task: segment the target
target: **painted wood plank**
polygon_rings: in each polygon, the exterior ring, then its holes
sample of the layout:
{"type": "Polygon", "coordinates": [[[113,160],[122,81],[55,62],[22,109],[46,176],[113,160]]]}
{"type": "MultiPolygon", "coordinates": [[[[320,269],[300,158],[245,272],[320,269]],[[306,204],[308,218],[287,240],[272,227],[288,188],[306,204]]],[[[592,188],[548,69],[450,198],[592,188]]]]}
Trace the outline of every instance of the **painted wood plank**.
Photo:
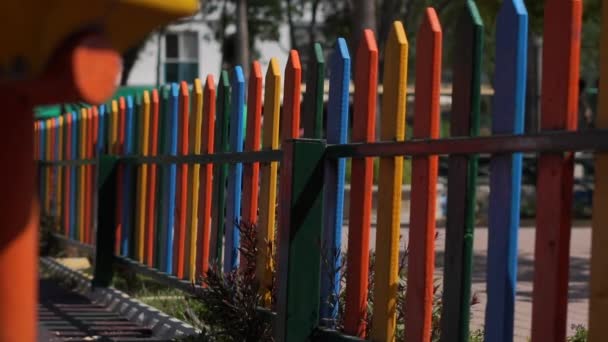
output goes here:
{"type": "MultiPolygon", "coordinates": [[[[473,257],[472,252],[474,231],[477,166],[477,156],[451,155],[448,159],[448,196],[446,226],[446,243],[444,267],[443,310],[441,321],[441,340],[468,341],[469,331],[472,268],[473,257]]],[[[461,11],[456,30],[456,40],[453,46],[454,55],[453,66],[454,73],[453,80],[452,109],[450,128],[450,136],[477,136],[479,132],[480,90],[483,32],[483,25],[475,1],[468,0],[461,11]]]]}
{"type": "MultiPolygon", "coordinates": [[[[162,225],[164,225],[166,234],[163,238],[164,248],[163,247],[164,257],[164,262],[162,270],[169,274],[174,274],[175,270],[173,266],[174,250],[175,213],[176,205],[176,189],[177,185],[176,181],[177,167],[174,163],[165,167],[163,174],[163,180],[166,190],[164,203],[166,212],[162,225]]],[[[179,91],[179,85],[172,82],[169,95],[169,109],[167,113],[165,132],[165,153],[172,155],[177,155],[178,149],[179,91]]]]}
{"type": "MultiPolygon", "coordinates": [[[[46,151],[47,140],[46,135],[46,124],[45,120],[39,120],[40,130],[40,146],[41,160],[46,160],[47,156],[46,151]]],[[[45,168],[41,172],[41,190],[39,195],[40,197],[39,201],[40,201],[41,210],[44,211],[46,208],[46,189],[47,191],[46,181],[47,173],[45,168]]]]}
{"type": "MultiPolygon", "coordinates": [[[[210,252],[214,245],[210,245],[211,230],[213,183],[213,164],[209,163],[201,167],[199,199],[199,228],[198,233],[196,270],[198,279],[205,274],[209,267],[209,262],[210,252]]],[[[201,150],[200,154],[214,154],[216,111],[216,95],[215,82],[212,75],[208,75],[206,79],[203,91],[203,113],[201,150]]]]}
{"type": "MultiPolygon", "coordinates": [[[[209,257],[211,262],[219,268],[223,249],[223,245],[222,240],[224,236],[225,228],[226,188],[226,183],[228,175],[228,165],[221,164],[215,167],[213,201],[215,207],[212,218],[212,228],[210,240],[210,244],[211,248],[209,257]]],[[[216,108],[217,122],[215,141],[214,145],[218,152],[228,152],[228,147],[230,99],[230,79],[227,71],[223,70],[221,74],[217,88],[216,108]]]]}
{"type": "MultiPolygon", "coordinates": [[[[79,233],[78,236],[79,241],[84,243],[86,238],[85,231],[85,208],[87,193],[86,195],[85,180],[85,166],[81,164],[78,168],[78,229],[79,233]]],[[[83,108],[80,111],[79,133],[78,146],[78,155],[79,159],[86,159],[86,148],[87,134],[88,116],[87,109],[83,108]]]]}
{"type": "MultiPolygon", "coordinates": [[[[369,260],[369,245],[373,175],[373,158],[352,159],[351,174],[351,188],[349,204],[349,225],[348,240],[346,292],[346,302],[344,323],[347,334],[364,338],[366,331],[366,323],[368,288],[369,260]]],[[[352,142],[375,142],[378,57],[378,50],[373,31],[368,29],[364,31],[356,52],[354,108],[353,119],[352,142]]]]}
{"type": "MultiPolygon", "coordinates": [[[[84,197],[85,201],[84,220],[84,225],[85,235],[84,242],[90,245],[91,241],[93,221],[92,218],[93,190],[91,185],[92,177],[92,166],[87,164],[84,168],[84,197]]],[[[93,129],[93,115],[92,108],[88,107],[86,114],[86,138],[84,146],[84,155],[85,159],[92,159],[93,129]]]]}
{"type": "MultiPolygon", "coordinates": [[[[322,265],[321,278],[320,318],[323,325],[334,328],[338,314],[338,301],[340,293],[340,280],[341,276],[339,270],[342,264],[342,234],[344,199],[345,169],[345,159],[326,159],[325,164],[324,179],[325,181],[323,223],[324,228],[322,241],[323,257],[327,259],[322,265]]],[[[327,144],[347,144],[349,109],[349,93],[351,66],[351,60],[346,40],[339,37],[329,61],[330,71],[327,125],[327,144]]]]}
{"type": "MultiPolygon", "coordinates": [[[[405,307],[405,333],[407,341],[430,341],[432,325],[435,253],[436,213],[436,191],[438,175],[438,156],[427,156],[412,158],[412,176],[410,208],[410,218],[407,289],[405,307]]],[[[440,97],[442,62],[442,29],[437,14],[433,8],[429,7],[425,11],[418,33],[416,44],[416,59],[426,62],[416,64],[415,102],[413,138],[439,138],[440,116],[440,97]]]]}
{"type": "Polygon", "coordinates": [[[106,150],[105,146],[107,141],[107,116],[108,118],[107,111],[107,106],[103,104],[98,107],[98,125],[97,142],[95,156],[99,156],[103,154],[106,154],[106,150]]]}
{"type": "MultiPolygon", "coordinates": [[[[263,298],[263,305],[268,308],[271,304],[271,292],[273,277],[273,257],[276,204],[277,188],[278,162],[261,163],[260,172],[259,214],[257,230],[257,242],[258,252],[256,260],[256,278],[260,283],[259,291],[263,298]]],[[[262,149],[267,150],[279,149],[279,135],[281,84],[281,72],[276,58],[271,58],[265,77],[265,83],[263,113],[263,126],[262,149]]]]}
{"type": "Polygon", "coordinates": [[[281,167],[280,194],[279,231],[277,283],[277,316],[273,323],[275,341],[307,341],[318,325],[319,313],[320,279],[321,251],[319,246],[322,230],[323,190],[323,166],[325,146],[324,142],[319,140],[286,140],[283,145],[284,156],[281,167]]]}
{"type": "MultiPolygon", "coordinates": [[[[70,229],[71,233],[71,237],[74,241],[78,239],[78,235],[77,228],[78,230],[77,219],[77,166],[71,166],[71,173],[70,186],[71,194],[70,207],[71,205],[70,214],[70,221],[71,225],[70,229]]],[[[72,120],[71,131],[72,131],[71,152],[72,159],[75,160],[79,158],[77,153],[78,149],[78,117],[75,111],[71,113],[72,120]]]]}
{"type": "MultiPolygon", "coordinates": [[[[122,255],[123,226],[124,196],[124,187],[125,169],[124,164],[120,163],[119,162],[117,170],[117,189],[116,193],[117,197],[116,202],[117,207],[115,211],[117,216],[115,221],[117,225],[116,232],[115,246],[117,255],[122,255]]],[[[125,128],[126,110],[126,106],[124,97],[120,97],[117,104],[116,127],[117,127],[116,136],[116,142],[115,153],[120,156],[124,154],[125,128]]]]}
{"type": "MultiPolygon", "coordinates": [[[[259,151],[261,147],[261,130],[262,96],[263,76],[261,66],[258,61],[254,61],[251,66],[248,84],[247,105],[247,118],[245,142],[245,151],[259,151]]],[[[252,163],[244,165],[243,178],[243,221],[250,223],[257,224],[258,208],[258,201],[259,163],[252,163]]]]}
{"type": "MultiPolygon", "coordinates": [[[[522,165],[522,154],[496,155],[490,159],[490,187],[489,206],[487,283],[488,303],[486,307],[485,326],[486,339],[494,341],[513,341],[514,308],[516,291],[517,259],[517,247],[519,224],[522,165]]],[[[520,0],[504,1],[497,18],[496,49],[496,65],[501,66],[495,70],[494,80],[495,94],[493,98],[492,134],[523,134],[524,125],[527,61],[528,17],[524,2],[520,0]]]]}
{"type": "MultiPolygon", "coordinates": [[[[59,226],[57,226],[58,232],[56,233],[61,233],[63,230],[63,209],[64,205],[63,178],[65,167],[60,165],[57,169],[56,182],[57,204],[56,213],[58,221],[59,226]]],[[[63,147],[65,137],[64,136],[64,116],[60,116],[56,118],[57,124],[57,153],[56,160],[60,161],[64,160],[63,147]]]]}
{"type": "Polygon", "coordinates": [[[283,112],[281,122],[281,141],[282,143],[289,139],[298,138],[300,135],[300,109],[301,87],[301,78],[302,70],[299,55],[296,50],[291,50],[289,56],[285,69],[285,78],[283,90],[283,112]]]}
{"type": "Polygon", "coordinates": [[[306,91],[304,95],[304,99],[302,105],[304,109],[304,115],[302,119],[303,137],[320,139],[323,138],[323,118],[324,96],[325,60],[321,44],[317,42],[313,45],[306,71],[306,91]]]}
{"type": "MultiPolygon", "coordinates": [[[[65,222],[64,230],[66,238],[71,238],[71,214],[72,210],[71,199],[71,177],[72,167],[68,166],[65,169],[65,174],[64,183],[65,199],[64,214],[65,222]]],[[[65,136],[66,138],[64,146],[64,155],[66,160],[71,160],[72,156],[72,151],[71,147],[72,143],[72,117],[71,113],[64,114],[64,119],[66,123],[65,130],[65,136]]]]}
{"type": "MultiPolygon", "coordinates": [[[[134,207],[135,197],[134,199],[136,181],[134,180],[135,172],[134,165],[126,164],[123,168],[124,172],[122,181],[122,193],[123,201],[121,247],[123,256],[133,257],[134,220],[133,213],[135,212],[134,207]]],[[[136,141],[134,104],[132,96],[127,96],[126,101],[124,141],[123,155],[130,155],[134,154],[135,141],[136,141]]]]}
{"type": "MultiPolygon", "coordinates": [[[[573,153],[543,154],[539,155],[536,196],[537,209],[536,217],[535,262],[532,319],[532,341],[564,341],[566,337],[568,290],[568,273],[573,187],[573,153]]],[[[557,1],[545,1],[544,24],[543,71],[541,109],[541,130],[576,130],[578,114],[578,90],[582,20],[582,0],[557,1]]]]}
{"type": "MultiPolygon", "coordinates": [[[[201,168],[201,164],[194,164],[189,177],[189,189],[187,235],[187,248],[186,253],[187,263],[185,275],[192,282],[197,281],[196,273],[198,225],[202,223],[199,219],[199,208],[201,168]]],[[[189,149],[190,153],[199,155],[201,154],[203,125],[203,87],[200,79],[196,78],[193,83],[192,96],[192,104],[190,118],[192,125],[190,125],[190,140],[189,149]]]]}
{"type": "MultiPolygon", "coordinates": [[[[159,247],[156,243],[157,230],[156,217],[156,204],[159,197],[158,190],[158,166],[155,164],[150,164],[149,167],[147,206],[145,237],[146,242],[145,249],[145,262],[149,267],[153,267],[155,263],[155,256],[158,252],[155,247],[159,247]]],[[[150,156],[157,156],[159,149],[159,115],[160,107],[158,89],[153,89],[151,93],[150,104],[150,127],[149,146],[148,148],[150,156]]]]}
{"type": "MultiPolygon", "coordinates": [[[[378,204],[376,234],[375,275],[373,295],[374,299],[374,314],[372,320],[371,339],[392,341],[395,339],[397,306],[397,295],[399,264],[399,247],[401,216],[401,204],[403,177],[403,157],[379,158],[378,192],[378,204]]],[[[402,23],[396,20],[393,24],[386,42],[384,54],[384,65],[382,107],[380,134],[380,141],[405,141],[407,81],[409,43],[402,23]]]]}
{"type": "MultiPolygon", "coordinates": [[[[175,225],[174,256],[174,271],[179,280],[184,278],[185,263],[186,231],[188,209],[187,211],[188,191],[188,176],[189,169],[188,164],[180,164],[177,169],[177,176],[176,211],[177,215],[175,225]]],[[[179,86],[179,90],[178,139],[178,153],[181,155],[188,155],[189,151],[189,120],[190,112],[189,106],[190,98],[188,86],[186,82],[182,81],[179,86]]]]}
{"type": "MultiPolygon", "coordinates": [[[[157,168],[159,177],[158,180],[158,201],[157,205],[158,209],[156,228],[155,245],[157,246],[155,252],[156,257],[155,262],[156,268],[161,270],[165,268],[164,264],[166,259],[166,238],[168,229],[166,224],[166,220],[168,201],[168,181],[169,169],[168,165],[159,165],[157,168]]],[[[169,135],[169,126],[168,122],[171,104],[169,99],[171,90],[171,85],[166,85],[159,88],[160,96],[159,126],[158,147],[158,154],[163,155],[169,154],[169,141],[167,138],[169,135]]]]}
{"type": "MultiPolygon", "coordinates": [[[[141,264],[145,262],[146,230],[150,226],[146,221],[148,200],[147,202],[147,197],[153,195],[147,191],[149,191],[148,179],[149,168],[149,164],[142,164],[140,167],[139,188],[139,197],[138,201],[139,205],[137,233],[137,249],[136,253],[137,259],[141,264]]],[[[150,138],[150,113],[151,107],[150,98],[150,94],[147,90],[142,93],[141,124],[141,140],[139,153],[144,156],[149,156],[150,138]]]]}
{"type": "MultiPolygon", "coordinates": [[[[598,342],[604,340],[608,333],[608,325],[605,324],[605,320],[608,315],[608,277],[608,252],[605,247],[608,243],[608,233],[604,230],[608,225],[608,178],[603,175],[608,175],[608,154],[598,152],[595,156],[595,183],[593,203],[590,279],[588,342],[598,342]]],[[[600,45],[599,86],[600,95],[596,120],[596,129],[608,129],[608,98],[605,94],[608,90],[608,4],[603,3],[602,10],[600,45]]]]}
{"type": "MultiPolygon", "coordinates": [[[[228,186],[226,200],[226,220],[224,260],[224,272],[229,272],[235,270],[238,266],[238,249],[240,245],[240,232],[238,226],[240,219],[242,191],[242,175],[243,163],[235,163],[229,165],[228,180],[228,186]]],[[[233,71],[231,83],[230,133],[229,138],[230,152],[243,152],[244,133],[245,80],[241,66],[236,66],[233,71]]]]}
{"type": "MultiPolygon", "coordinates": [[[[263,76],[259,61],[254,61],[251,66],[248,84],[247,105],[247,120],[245,142],[245,151],[258,151],[261,147],[261,123],[262,101],[262,80],[263,76]]],[[[249,223],[257,225],[258,215],[259,170],[260,163],[248,163],[243,166],[243,195],[242,222],[249,223]]],[[[240,265],[242,269],[246,267],[246,261],[241,254],[240,265]]]]}
{"type": "MultiPolygon", "coordinates": [[[[91,225],[92,229],[91,240],[91,244],[96,244],[96,234],[98,227],[98,222],[97,218],[98,214],[98,207],[99,190],[97,186],[96,187],[98,177],[96,165],[90,165],[91,171],[90,187],[91,187],[93,195],[92,200],[93,201],[91,219],[92,221],[91,225]]],[[[92,158],[99,158],[100,154],[99,151],[100,140],[102,136],[101,128],[102,130],[103,118],[99,111],[101,106],[95,106],[92,108],[93,118],[93,143],[91,147],[91,154],[92,158]]]]}

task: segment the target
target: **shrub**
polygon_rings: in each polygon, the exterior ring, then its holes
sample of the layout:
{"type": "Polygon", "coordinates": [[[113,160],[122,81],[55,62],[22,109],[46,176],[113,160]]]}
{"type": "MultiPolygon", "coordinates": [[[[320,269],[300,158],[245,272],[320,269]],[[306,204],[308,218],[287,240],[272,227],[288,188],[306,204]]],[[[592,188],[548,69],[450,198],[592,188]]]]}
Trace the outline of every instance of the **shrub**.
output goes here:
{"type": "MultiPolygon", "coordinates": [[[[270,316],[264,310],[260,310],[263,298],[259,283],[255,278],[256,266],[256,256],[258,252],[256,230],[255,224],[241,222],[238,226],[241,238],[241,245],[239,249],[244,265],[233,272],[223,273],[219,264],[212,265],[208,271],[201,279],[202,285],[189,300],[200,303],[205,309],[191,315],[195,315],[202,333],[196,340],[201,341],[273,341],[270,316]]],[[[270,252],[273,249],[269,244],[270,252]]],[[[269,289],[273,293],[273,288],[269,289]]]]}

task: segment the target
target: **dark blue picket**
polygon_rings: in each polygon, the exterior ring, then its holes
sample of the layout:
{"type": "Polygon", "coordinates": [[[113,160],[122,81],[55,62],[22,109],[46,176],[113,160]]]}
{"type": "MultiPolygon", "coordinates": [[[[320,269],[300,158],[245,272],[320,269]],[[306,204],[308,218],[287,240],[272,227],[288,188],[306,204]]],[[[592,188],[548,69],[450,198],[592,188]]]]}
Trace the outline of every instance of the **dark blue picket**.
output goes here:
{"type": "MultiPolygon", "coordinates": [[[[106,152],[105,145],[106,140],[106,105],[100,105],[98,109],[98,128],[96,152],[96,157],[106,152]]],[[[64,124],[65,126],[65,121],[64,124]]]]}
{"type": "MultiPolygon", "coordinates": [[[[133,187],[133,177],[134,173],[133,166],[129,164],[124,165],[123,188],[123,200],[121,246],[121,253],[125,256],[130,256],[131,250],[133,226],[132,222],[133,216],[133,196],[134,192],[133,187]]],[[[133,98],[128,95],[126,99],[125,122],[124,143],[123,152],[126,156],[134,153],[134,142],[137,138],[134,129],[134,111],[133,98]]]]}
{"type": "MultiPolygon", "coordinates": [[[[513,341],[513,327],[517,264],[517,245],[519,224],[522,163],[522,153],[497,155],[491,157],[490,172],[489,225],[487,281],[488,301],[486,308],[485,329],[486,341],[495,341],[500,342],[513,341]]],[[[497,17],[496,56],[496,64],[501,66],[495,70],[495,94],[493,99],[492,134],[523,134],[524,122],[527,52],[528,16],[523,0],[505,0],[497,17]]]]}
{"type": "MultiPolygon", "coordinates": [[[[345,159],[327,159],[325,165],[324,216],[323,220],[324,226],[322,246],[325,260],[322,264],[322,273],[320,317],[322,324],[333,328],[338,312],[338,299],[340,288],[340,275],[343,214],[345,174],[345,159]]],[[[332,144],[343,144],[347,143],[349,104],[349,91],[351,67],[351,62],[347,43],[344,38],[338,38],[334,51],[330,59],[330,75],[327,126],[327,143],[332,144]]]]}
{"type": "MultiPolygon", "coordinates": [[[[224,271],[229,272],[235,269],[238,265],[238,250],[240,242],[238,224],[240,220],[241,199],[242,191],[241,187],[243,167],[242,163],[229,164],[226,214],[224,264],[224,271]]],[[[232,90],[230,114],[230,126],[229,143],[231,152],[242,152],[244,140],[244,128],[245,80],[241,66],[236,66],[233,72],[231,86],[232,90]]]]}
{"type": "MultiPolygon", "coordinates": [[[[161,237],[164,247],[162,250],[161,270],[169,274],[173,274],[173,246],[175,217],[176,183],[176,175],[177,169],[175,164],[167,165],[163,168],[163,183],[164,191],[163,202],[165,211],[162,223],[164,236],[161,237]]],[[[178,121],[178,107],[179,85],[172,82],[169,94],[167,111],[163,117],[163,123],[165,132],[163,145],[165,154],[173,155],[177,155],[178,121]]]]}
{"type": "MultiPolygon", "coordinates": [[[[45,120],[40,120],[40,139],[39,143],[40,153],[41,160],[47,160],[46,149],[46,135],[47,133],[45,120]]],[[[40,174],[41,186],[40,191],[40,195],[41,207],[43,207],[45,202],[47,185],[46,182],[46,170],[42,167],[40,174]]]]}

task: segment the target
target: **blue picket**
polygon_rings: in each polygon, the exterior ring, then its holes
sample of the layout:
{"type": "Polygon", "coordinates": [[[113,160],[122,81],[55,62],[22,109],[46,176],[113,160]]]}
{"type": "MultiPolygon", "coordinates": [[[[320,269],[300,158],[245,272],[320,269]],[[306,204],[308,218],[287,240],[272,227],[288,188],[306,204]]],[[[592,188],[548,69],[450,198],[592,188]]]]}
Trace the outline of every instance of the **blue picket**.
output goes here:
{"type": "MultiPolygon", "coordinates": [[[[169,274],[173,274],[173,245],[175,217],[176,193],[176,178],[177,168],[175,164],[164,166],[163,182],[165,189],[164,199],[165,211],[163,224],[165,229],[163,256],[163,260],[162,270],[169,274]]],[[[164,116],[165,131],[164,140],[165,154],[173,155],[177,155],[178,139],[178,107],[179,85],[176,83],[172,83],[170,88],[168,109],[164,116]]]]}
{"type": "MultiPolygon", "coordinates": [[[[229,164],[228,180],[225,233],[224,266],[224,271],[229,272],[237,268],[238,264],[238,250],[240,243],[239,230],[237,225],[240,220],[241,199],[242,191],[241,187],[243,167],[242,163],[229,164]]],[[[230,124],[229,143],[231,152],[243,152],[244,133],[245,80],[241,66],[236,66],[233,71],[231,86],[232,90],[230,114],[230,124]]]]}
{"type": "MultiPolygon", "coordinates": [[[[39,143],[40,153],[40,160],[46,160],[46,135],[47,133],[46,128],[46,124],[45,120],[40,120],[40,139],[39,143]]],[[[44,208],[44,202],[46,198],[46,189],[47,187],[45,173],[46,175],[46,171],[43,167],[40,172],[40,178],[41,182],[40,193],[41,208],[44,208]]]]}
{"type": "Polygon", "coordinates": [[[100,105],[98,109],[98,135],[96,150],[96,156],[103,154],[106,150],[104,146],[106,138],[106,105],[100,105]]]}
{"type": "MultiPolygon", "coordinates": [[[[519,224],[522,163],[522,153],[495,155],[491,158],[490,169],[489,226],[487,281],[488,300],[486,310],[485,340],[501,342],[513,341],[513,327],[517,264],[517,245],[519,224]]],[[[528,24],[528,16],[523,0],[508,0],[503,3],[497,19],[496,54],[496,65],[502,66],[495,71],[495,94],[493,99],[492,134],[523,134],[524,125],[528,24]]]]}
{"type": "MultiPolygon", "coordinates": [[[[134,193],[133,184],[133,166],[129,164],[124,164],[123,189],[123,200],[122,223],[121,246],[121,253],[125,256],[130,256],[131,252],[132,236],[133,197],[134,193]]],[[[124,146],[123,151],[124,155],[129,155],[133,153],[134,141],[136,139],[134,129],[134,112],[133,99],[131,96],[127,96],[126,100],[124,146]]]]}
{"type": "MultiPolygon", "coordinates": [[[[77,218],[76,214],[77,202],[77,166],[71,166],[70,179],[70,225],[70,237],[73,239],[77,239],[77,218]]],[[[78,115],[76,112],[72,112],[72,132],[71,151],[72,159],[79,159],[78,154],[79,131],[78,122],[79,124],[78,115]]]]}
{"type": "MultiPolygon", "coordinates": [[[[333,328],[338,312],[338,303],[340,287],[340,275],[343,214],[345,175],[345,159],[328,159],[325,164],[324,176],[325,182],[324,200],[325,206],[323,216],[324,229],[322,245],[324,257],[326,261],[322,263],[321,303],[320,318],[323,324],[333,328]]],[[[327,143],[332,144],[343,144],[347,143],[349,104],[349,91],[351,67],[351,61],[346,40],[339,37],[330,60],[330,75],[327,126],[327,143]]]]}

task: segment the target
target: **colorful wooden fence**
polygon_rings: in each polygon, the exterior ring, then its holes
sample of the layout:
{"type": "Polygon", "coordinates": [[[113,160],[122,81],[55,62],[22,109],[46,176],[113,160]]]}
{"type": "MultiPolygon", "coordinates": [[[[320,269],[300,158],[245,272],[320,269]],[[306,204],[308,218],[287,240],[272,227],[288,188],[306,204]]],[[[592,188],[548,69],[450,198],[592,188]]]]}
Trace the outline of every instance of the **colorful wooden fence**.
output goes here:
{"type": "MultiPolygon", "coordinates": [[[[435,218],[438,155],[448,155],[448,191],[445,256],[442,283],[441,341],[468,341],[474,232],[477,154],[491,154],[486,324],[486,341],[511,341],[513,336],[522,159],[521,152],[539,152],[538,204],[532,327],[532,341],[564,341],[566,332],[568,266],[572,195],[572,151],[582,150],[605,151],[608,147],[607,132],[593,131],[582,134],[564,132],[575,129],[581,14],[581,0],[546,1],[545,17],[545,53],[542,131],[561,131],[531,136],[523,135],[528,19],[523,0],[505,0],[497,19],[495,87],[491,137],[479,137],[481,63],[484,27],[474,1],[467,0],[458,22],[452,47],[453,89],[449,139],[439,139],[439,97],[442,67],[442,27],[433,8],[426,9],[416,40],[415,96],[413,136],[406,141],[406,96],[408,77],[408,42],[403,24],[395,21],[385,44],[383,79],[378,80],[379,51],[373,31],[365,30],[355,53],[352,128],[348,125],[351,60],[345,39],[339,38],[328,61],[329,98],[325,109],[322,96],[326,64],[320,44],[314,45],[306,75],[306,92],[301,100],[302,71],[298,51],[291,51],[285,68],[283,88],[277,59],[270,60],[264,81],[260,64],[254,61],[247,76],[239,66],[220,73],[217,86],[213,77],[163,87],[35,123],[35,154],[40,163],[40,199],[43,213],[56,220],[56,233],[92,246],[105,228],[115,232],[115,254],[186,281],[197,281],[213,264],[228,273],[239,268],[239,222],[256,223],[258,238],[257,275],[263,300],[261,305],[276,310],[275,333],[278,341],[304,341],[317,327],[338,328],[341,319],[344,335],[378,341],[393,341],[398,325],[404,324],[407,341],[430,341],[434,298],[435,218]],[[404,306],[398,306],[399,252],[405,249],[405,240],[400,240],[404,157],[411,157],[412,173],[407,290],[404,306]],[[107,154],[118,158],[113,227],[104,227],[95,219],[109,203],[98,203],[98,189],[104,186],[97,159],[107,154]],[[375,156],[379,158],[376,246],[370,246],[375,156]],[[343,229],[347,157],[352,159],[347,234],[343,229]],[[376,250],[373,297],[368,299],[370,249],[376,250]],[[376,114],[379,80],[383,85],[380,121],[376,114]],[[346,282],[341,284],[342,253],[346,253],[346,282]],[[372,327],[367,327],[369,302],[373,299],[372,327]],[[276,276],[277,299],[272,303],[273,272],[276,276]],[[340,314],[338,299],[344,293],[344,311],[340,314]],[[396,321],[400,310],[404,311],[405,322],[396,321]],[[348,247],[341,241],[348,234],[348,247]]],[[[608,312],[605,232],[606,216],[602,208],[607,199],[605,154],[597,153],[591,285],[590,336],[596,342],[608,336],[608,330],[601,322],[608,312]]],[[[608,29],[602,31],[602,91],[607,87],[608,29]]],[[[606,114],[600,111],[598,126],[605,129],[606,114]]]]}

